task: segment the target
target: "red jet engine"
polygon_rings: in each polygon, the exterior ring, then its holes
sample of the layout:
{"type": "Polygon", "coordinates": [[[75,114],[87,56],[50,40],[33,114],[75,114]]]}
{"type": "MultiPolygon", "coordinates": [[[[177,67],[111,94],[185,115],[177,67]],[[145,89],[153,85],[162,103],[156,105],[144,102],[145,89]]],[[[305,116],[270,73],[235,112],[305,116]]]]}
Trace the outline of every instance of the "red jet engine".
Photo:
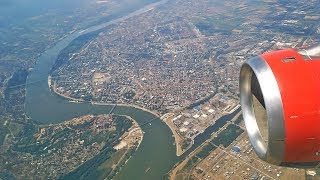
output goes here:
{"type": "Polygon", "coordinates": [[[306,168],[316,167],[320,167],[320,65],[320,46],[302,49],[288,49],[271,52],[266,53],[251,59],[243,64],[240,74],[240,98],[244,121],[250,141],[257,155],[263,160],[272,164],[283,166],[306,168]]]}

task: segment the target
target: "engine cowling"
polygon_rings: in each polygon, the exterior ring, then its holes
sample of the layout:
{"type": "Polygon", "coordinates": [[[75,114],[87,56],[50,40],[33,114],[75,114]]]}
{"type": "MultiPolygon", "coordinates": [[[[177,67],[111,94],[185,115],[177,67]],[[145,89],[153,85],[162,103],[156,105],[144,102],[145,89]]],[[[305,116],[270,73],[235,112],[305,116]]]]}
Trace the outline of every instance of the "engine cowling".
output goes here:
{"type": "Polygon", "coordinates": [[[250,141],[257,155],[263,160],[276,165],[306,168],[319,166],[320,158],[320,46],[310,48],[297,50],[289,49],[269,52],[253,58],[243,64],[240,74],[240,98],[244,120],[250,141]]]}

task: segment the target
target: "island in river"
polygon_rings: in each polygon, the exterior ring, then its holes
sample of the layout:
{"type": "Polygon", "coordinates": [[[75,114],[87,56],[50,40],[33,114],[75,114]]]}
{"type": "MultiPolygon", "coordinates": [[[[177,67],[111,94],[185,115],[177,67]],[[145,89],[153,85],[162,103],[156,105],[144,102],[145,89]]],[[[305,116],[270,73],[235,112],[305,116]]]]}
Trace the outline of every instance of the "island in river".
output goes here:
{"type": "MultiPolygon", "coordinates": [[[[14,154],[12,147],[15,143],[19,143],[19,139],[25,137],[32,131],[34,126],[61,123],[76,118],[90,114],[96,115],[101,114],[108,114],[113,106],[94,105],[86,103],[72,103],[57,96],[49,91],[46,80],[59,52],[63,50],[71,41],[80,36],[97,30],[130,17],[138,15],[167,2],[166,0],[159,1],[149,0],[133,1],[136,5],[132,6],[131,2],[123,1],[127,10],[119,13],[105,13],[109,16],[93,24],[80,17],[81,25],[73,29],[61,27],[63,30],[63,37],[56,38],[50,37],[55,43],[42,45],[43,49],[34,56],[26,58],[20,58],[26,60],[33,59],[30,66],[20,62],[22,68],[29,70],[27,74],[20,79],[27,80],[17,84],[8,83],[8,88],[3,88],[12,91],[12,89],[20,88],[24,91],[17,93],[13,93],[9,96],[3,96],[2,81],[4,69],[14,72],[10,68],[12,64],[7,67],[2,68],[4,64],[1,58],[0,97],[0,160],[0,179],[14,179],[18,171],[17,166],[22,163],[24,159],[18,159],[14,154]],[[9,110],[11,114],[3,114],[3,109],[9,110]],[[16,117],[17,114],[21,115],[23,121],[16,117]],[[2,102],[2,100],[5,97],[13,97],[2,102]],[[92,25],[97,24],[96,26],[89,27],[88,24],[92,25]],[[9,106],[4,109],[3,105],[9,106]],[[20,97],[19,101],[15,100],[20,97]],[[88,27],[88,29],[82,29],[88,27]]],[[[134,177],[137,179],[150,179],[159,178],[168,172],[176,161],[173,150],[173,142],[168,129],[165,124],[160,122],[157,116],[139,109],[126,106],[118,106],[114,109],[114,113],[128,117],[132,117],[139,125],[148,124],[140,127],[145,133],[139,149],[131,156],[130,161],[126,161],[127,157],[120,160],[128,162],[117,175],[120,179],[124,179],[123,176],[127,177],[134,177]],[[164,156],[154,156],[154,154],[161,154],[164,156]],[[147,175],[144,171],[149,168],[147,175]],[[151,126],[149,121],[153,121],[151,126]]],[[[101,174],[98,178],[103,180],[105,171],[104,166],[109,166],[108,161],[103,158],[97,159],[93,158],[93,160],[97,160],[95,165],[101,174]]],[[[29,40],[31,40],[21,32],[29,28],[17,28],[13,26],[14,29],[19,29],[20,33],[14,34],[9,34],[5,35],[21,41],[22,35],[29,40]]],[[[38,48],[28,42],[22,41],[19,43],[11,43],[4,42],[3,45],[15,44],[16,47],[27,49],[20,45],[26,45],[34,48],[38,48]]],[[[52,32],[43,32],[47,35],[56,35],[51,28],[46,28],[43,23],[39,23],[41,28],[50,30],[52,32]]],[[[57,19],[43,17],[43,20],[47,22],[51,19],[55,22],[54,26],[57,26],[57,19]]],[[[123,151],[121,142],[115,146],[119,151],[123,151]]],[[[38,30],[32,36],[43,38],[38,30]]],[[[20,50],[16,50],[17,54],[29,54],[20,50]]],[[[30,23],[33,28],[38,29],[34,22],[30,23]]],[[[112,1],[115,6],[118,6],[119,1],[112,1]]],[[[10,25],[16,22],[10,20],[8,24],[10,25]]],[[[106,10],[100,3],[99,8],[106,10]]],[[[102,154],[102,157],[107,157],[107,154],[102,154]]],[[[1,53],[8,49],[14,48],[5,48],[1,53]]],[[[26,176],[27,179],[33,179],[29,176],[26,176]]],[[[120,168],[114,167],[116,171],[120,168]]],[[[58,6],[63,6],[60,2],[58,6]]],[[[108,6],[113,10],[113,6],[108,6]]],[[[12,76],[13,81],[16,76],[12,76]]],[[[44,165],[37,164],[39,167],[44,165]]],[[[77,11],[79,14],[83,11],[77,11]]],[[[101,15],[99,10],[97,13],[101,15]]]]}
{"type": "MultiPolygon", "coordinates": [[[[174,152],[173,138],[168,127],[153,114],[131,106],[124,106],[118,104],[133,104],[163,113],[171,113],[171,109],[189,107],[182,111],[177,111],[167,118],[176,133],[187,140],[181,143],[185,149],[190,147],[190,139],[196,137],[193,147],[207,139],[208,135],[225,127],[232,130],[234,126],[228,125],[228,119],[219,118],[223,112],[231,112],[235,110],[238,98],[238,70],[243,61],[262,52],[287,46],[305,45],[318,39],[318,34],[308,32],[317,32],[311,20],[305,21],[305,15],[298,13],[289,7],[307,7],[292,3],[287,9],[288,2],[277,4],[282,8],[275,7],[272,1],[257,2],[245,1],[229,2],[197,0],[185,1],[162,1],[162,8],[155,8],[160,4],[147,7],[123,17],[114,19],[98,26],[79,31],[75,30],[71,32],[37,58],[37,63],[28,76],[25,108],[28,116],[35,122],[44,124],[58,123],[89,114],[106,114],[114,108],[114,113],[129,116],[136,120],[145,134],[140,146],[120,172],[116,174],[115,179],[160,179],[169,171],[178,160],[174,152]],[[100,103],[72,103],[51,92],[46,81],[50,73],[57,85],[60,93],[82,98],[86,101],[100,103]],[[63,63],[51,72],[60,52],[66,53],[65,59],[61,59],[63,63]],[[286,17],[295,17],[299,19],[292,28],[286,17]],[[84,40],[79,48],[67,46],[80,40],[84,40]],[[216,94],[212,102],[201,101],[216,94]],[[118,106],[108,105],[109,101],[114,101],[118,106]],[[90,32],[97,32],[94,36],[90,40],[90,32]],[[269,32],[270,24],[276,28],[269,32]],[[299,29],[304,29],[305,33],[301,34],[299,29]],[[311,38],[301,38],[307,34],[311,38]]],[[[5,171],[0,172],[0,178],[7,176],[5,170],[15,168],[18,163],[11,163],[13,159],[6,159],[0,158],[0,169],[5,171]]],[[[109,163],[103,158],[92,158],[86,162],[98,162],[93,165],[98,167],[100,173],[105,171],[100,165],[109,163]]],[[[17,129],[14,123],[6,119],[0,119],[0,126],[4,126],[9,131],[17,129]]],[[[310,10],[300,9],[300,12],[317,13],[318,6],[309,4],[310,10]]],[[[17,141],[13,136],[7,136],[8,132],[3,130],[0,135],[4,137],[4,145],[10,139],[17,141]]],[[[29,121],[23,121],[26,125],[23,132],[32,131],[33,126],[29,126],[29,121]]],[[[114,147],[121,150],[125,143],[118,142],[114,147]]],[[[8,97],[16,98],[21,94],[16,93],[8,97]]],[[[205,157],[209,153],[208,148],[201,156],[205,157]]],[[[65,177],[74,174],[79,174],[77,169],[65,177]]],[[[16,113],[17,109],[7,108],[16,113]]],[[[108,157],[107,152],[100,157],[108,157]]],[[[208,144],[209,150],[215,147],[208,144]]],[[[302,5],[309,2],[301,1],[302,5]]],[[[14,131],[9,133],[17,135],[14,131]]]]}
{"type": "Polygon", "coordinates": [[[116,174],[137,148],[141,142],[143,137],[142,131],[136,121],[129,117],[110,114],[106,115],[88,115],[79,117],[62,123],[51,125],[36,125],[30,126],[27,136],[19,140],[13,148],[12,156],[21,162],[13,166],[12,172],[16,178],[32,177],[36,179],[40,179],[44,177],[51,178],[71,179],[84,178],[111,178],[116,174]],[[105,163],[97,163],[97,161],[103,162],[105,163]],[[99,172],[102,168],[104,172],[99,172]]]}
{"type": "MultiPolygon", "coordinates": [[[[91,27],[85,30],[74,32],[60,41],[53,47],[47,50],[37,59],[36,65],[28,77],[27,82],[26,105],[26,110],[29,117],[34,121],[42,124],[59,123],[69,120],[73,118],[89,114],[103,114],[110,113],[112,109],[114,114],[129,116],[137,121],[144,133],[143,140],[135,153],[133,153],[129,161],[122,167],[120,172],[115,175],[114,179],[159,179],[165,175],[177,161],[174,151],[173,139],[169,129],[164,123],[160,121],[158,116],[149,112],[144,111],[138,108],[128,106],[118,105],[114,108],[114,105],[104,105],[88,103],[77,103],[71,102],[64,98],[50,91],[47,80],[51,70],[60,53],[73,42],[77,38],[83,38],[83,35],[87,35],[100,29],[111,25],[122,20],[138,15],[145,12],[152,7],[156,7],[168,1],[163,0],[157,3],[151,4],[125,16],[120,18],[116,18],[106,23],[91,27]],[[35,85],[33,82],[37,82],[35,85]]],[[[99,174],[105,172],[104,168],[100,165],[108,164],[105,158],[96,157],[93,165],[99,169],[98,174],[99,179],[106,178],[99,174]]],[[[100,157],[105,157],[105,154],[100,157]]]]}

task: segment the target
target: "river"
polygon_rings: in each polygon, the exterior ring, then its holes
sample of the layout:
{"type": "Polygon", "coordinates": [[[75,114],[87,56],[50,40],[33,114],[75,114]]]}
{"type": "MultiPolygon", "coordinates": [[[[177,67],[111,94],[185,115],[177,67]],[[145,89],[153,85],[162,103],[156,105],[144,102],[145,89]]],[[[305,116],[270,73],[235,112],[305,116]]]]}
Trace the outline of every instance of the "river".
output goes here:
{"type": "MultiPolygon", "coordinates": [[[[170,0],[162,0],[144,7],[134,12],[130,13],[125,16],[111,20],[107,22],[82,30],[73,33],[67,36],[52,47],[44,52],[37,60],[34,68],[27,79],[26,96],[26,111],[28,116],[34,121],[44,124],[51,124],[63,122],[79,116],[90,114],[104,114],[109,113],[113,106],[103,105],[94,105],[90,103],[73,103],[51,92],[48,86],[47,80],[49,73],[57,58],[60,51],[69,45],[73,40],[82,35],[96,31],[111,25],[146,12],[157,6],[167,3],[170,0]]],[[[151,113],[133,107],[123,106],[117,106],[113,112],[114,114],[125,115],[129,116],[136,120],[141,126],[142,130],[145,132],[143,140],[140,146],[120,172],[114,179],[162,179],[180,159],[176,155],[175,150],[174,139],[170,130],[159,118],[151,113]]],[[[218,126],[214,125],[195,139],[195,143],[192,147],[183,157],[188,154],[204,141],[218,126]]],[[[236,113],[232,113],[231,115],[225,116],[220,119],[221,123],[224,123],[228,120],[232,119],[236,113]]]]}
{"type": "MultiPolygon", "coordinates": [[[[37,60],[34,68],[28,77],[26,91],[26,111],[28,116],[34,121],[45,124],[57,123],[69,120],[73,118],[88,114],[103,114],[107,113],[111,110],[112,106],[94,105],[87,103],[73,103],[51,92],[49,88],[46,80],[51,69],[60,51],[76,38],[87,33],[93,32],[100,29],[143,13],[154,7],[158,6],[167,2],[168,0],[161,1],[148,5],[134,12],[120,18],[114,19],[108,22],[94,26],[84,30],[80,30],[66,37],[51,48],[45,51],[37,60]]],[[[172,167],[178,161],[175,152],[174,139],[170,130],[161,120],[152,114],[132,107],[118,106],[113,110],[115,114],[131,116],[141,125],[153,119],[152,123],[141,127],[145,133],[141,145],[115,179],[161,179],[172,167]],[[144,170],[151,168],[146,174],[144,170]]]]}

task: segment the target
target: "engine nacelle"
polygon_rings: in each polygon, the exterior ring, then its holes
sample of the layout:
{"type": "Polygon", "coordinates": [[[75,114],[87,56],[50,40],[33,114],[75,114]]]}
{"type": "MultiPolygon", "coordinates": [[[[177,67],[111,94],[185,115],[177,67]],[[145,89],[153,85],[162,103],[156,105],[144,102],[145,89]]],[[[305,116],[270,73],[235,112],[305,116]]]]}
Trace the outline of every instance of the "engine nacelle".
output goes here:
{"type": "Polygon", "coordinates": [[[320,46],[297,50],[291,49],[282,50],[266,53],[253,58],[243,64],[240,74],[240,98],[244,120],[250,141],[257,155],[263,160],[276,165],[305,168],[316,167],[320,166],[320,64],[320,46]]]}

